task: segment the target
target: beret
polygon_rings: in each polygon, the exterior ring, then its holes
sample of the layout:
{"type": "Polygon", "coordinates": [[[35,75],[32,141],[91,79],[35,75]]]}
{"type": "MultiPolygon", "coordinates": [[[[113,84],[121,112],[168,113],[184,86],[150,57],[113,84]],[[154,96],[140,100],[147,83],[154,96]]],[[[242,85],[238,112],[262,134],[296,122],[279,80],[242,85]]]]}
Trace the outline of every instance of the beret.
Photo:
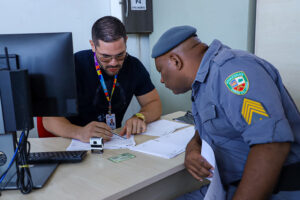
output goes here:
{"type": "Polygon", "coordinates": [[[159,39],[154,46],[152,50],[152,58],[155,58],[160,56],[166,53],[190,37],[195,35],[197,29],[191,26],[178,26],[171,28],[164,33],[159,39]]]}

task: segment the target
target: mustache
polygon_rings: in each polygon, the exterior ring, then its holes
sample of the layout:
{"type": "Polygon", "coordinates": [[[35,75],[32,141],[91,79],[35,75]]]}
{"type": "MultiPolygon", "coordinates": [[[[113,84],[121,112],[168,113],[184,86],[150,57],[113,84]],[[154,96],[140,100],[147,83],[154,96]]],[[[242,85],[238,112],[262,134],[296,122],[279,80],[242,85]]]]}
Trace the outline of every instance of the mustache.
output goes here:
{"type": "Polygon", "coordinates": [[[117,65],[113,66],[114,65],[109,65],[105,67],[107,68],[105,69],[116,68],[121,68],[121,65],[117,65]]]}

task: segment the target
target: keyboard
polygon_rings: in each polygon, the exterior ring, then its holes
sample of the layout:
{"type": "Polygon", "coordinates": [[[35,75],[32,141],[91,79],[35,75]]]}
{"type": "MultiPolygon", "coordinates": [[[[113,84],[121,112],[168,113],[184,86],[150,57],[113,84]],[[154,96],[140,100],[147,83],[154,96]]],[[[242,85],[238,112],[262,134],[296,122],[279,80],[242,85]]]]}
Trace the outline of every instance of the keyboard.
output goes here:
{"type": "Polygon", "coordinates": [[[57,151],[55,152],[33,152],[29,154],[28,159],[28,164],[48,163],[75,163],[80,162],[83,160],[87,153],[87,151],[57,151]]]}
{"type": "Polygon", "coordinates": [[[174,120],[189,124],[194,125],[194,119],[191,111],[187,111],[185,115],[177,118],[172,119],[174,120]]]}

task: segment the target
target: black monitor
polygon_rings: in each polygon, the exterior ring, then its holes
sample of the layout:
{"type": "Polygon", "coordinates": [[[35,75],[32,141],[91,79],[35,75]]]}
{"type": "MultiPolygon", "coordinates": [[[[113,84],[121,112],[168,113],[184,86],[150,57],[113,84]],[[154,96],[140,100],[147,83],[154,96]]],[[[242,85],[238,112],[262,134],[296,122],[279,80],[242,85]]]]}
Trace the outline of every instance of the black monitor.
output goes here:
{"type": "MultiPolygon", "coordinates": [[[[77,114],[77,100],[75,70],[73,52],[72,37],[72,33],[39,33],[37,34],[0,34],[0,175],[7,173],[4,179],[0,180],[0,189],[18,189],[17,179],[16,175],[19,171],[16,163],[9,165],[9,162],[12,158],[16,147],[16,131],[21,130],[30,129],[33,127],[32,116],[69,116],[77,114]],[[1,122],[3,125],[3,133],[1,130],[1,122]],[[7,170],[10,165],[10,171],[7,170]]],[[[36,168],[35,178],[45,172],[46,176],[46,180],[58,164],[52,164],[47,167],[35,165],[34,168],[29,168],[32,174],[36,168]]],[[[26,138],[24,139],[25,145],[22,146],[26,151],[26,138]]]]}
{"type": "Polygon", "coordinates": [[[8,67],[6,62],[4,48],[7,47],[9,55],[10,66],[12,70],[19,68],[28,70],[31,93],[32,107],[32,112],[33,116],[68,116],[76,114],[76,98],[75,73],[73,52],[72,37],[72,33],[40,33],[36,34],[8,34],[0,35],[0,69],[8,67]]]}

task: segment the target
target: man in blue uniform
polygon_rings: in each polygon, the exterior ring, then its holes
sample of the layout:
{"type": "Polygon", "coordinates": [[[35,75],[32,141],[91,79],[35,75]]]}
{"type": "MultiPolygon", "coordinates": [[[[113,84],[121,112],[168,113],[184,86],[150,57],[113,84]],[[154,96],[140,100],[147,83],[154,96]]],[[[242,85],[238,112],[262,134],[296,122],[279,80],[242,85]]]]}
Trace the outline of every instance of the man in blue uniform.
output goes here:
{"type": "Polygon", "coordinates": [[[92,39],[90,42],[92,49],[78,52],[75,55],[75,64],[77,85],[78,97],[78,116],[70,117],[66,118],[62,117],[43,117],[43,123],[46,129],[52,133],[63,137],[74,138],[88,143],[91,137],[102,137],[105,141],[110,140],[112,133],[112,129],[121,127],[122,120],[132,98],[135,95],[141,107],[140,112],[128,119],[120,134],[128,137],[132,134],[137,134],[146,131],[146,124],[158,119],[161,114],[161,104],[159,96],[150,79],[149,74],[141,62],[136,58],[128,54],[126,50],[126,45],[127,37],[125,28],[121,21],[114,17],[110,16],[106,16],[97,20],[92,27],[92,39]]]}
{"type": "MultiPolygon", "coordinates": [[[[157,69],[161,74],[161,82],[176,94],[180,94],[192,89],[192,110],[195,122],[196,133],[187,146],[186,150],[185,163],[186,168],[194,177],[200,181],[204,178],[213,176],[213,168],[201,155],[201,138],[210,144],[214,151],[220,175],[224,188],[227,192],[227,199],[299,199],[300,191],[300,115],[292,99],[283,84],[279,73],[270,63],[247,52],[232,49],[215,40],[208,46],[200,41],[196,35],[196,28],[189,26],[178,26],[170,29],[163,34],[153,48],[152,53],[157,69]]],[[[179,199],[200,199],[204,197],[207,186],[197,191],[184,195],[179,199]]]]}

